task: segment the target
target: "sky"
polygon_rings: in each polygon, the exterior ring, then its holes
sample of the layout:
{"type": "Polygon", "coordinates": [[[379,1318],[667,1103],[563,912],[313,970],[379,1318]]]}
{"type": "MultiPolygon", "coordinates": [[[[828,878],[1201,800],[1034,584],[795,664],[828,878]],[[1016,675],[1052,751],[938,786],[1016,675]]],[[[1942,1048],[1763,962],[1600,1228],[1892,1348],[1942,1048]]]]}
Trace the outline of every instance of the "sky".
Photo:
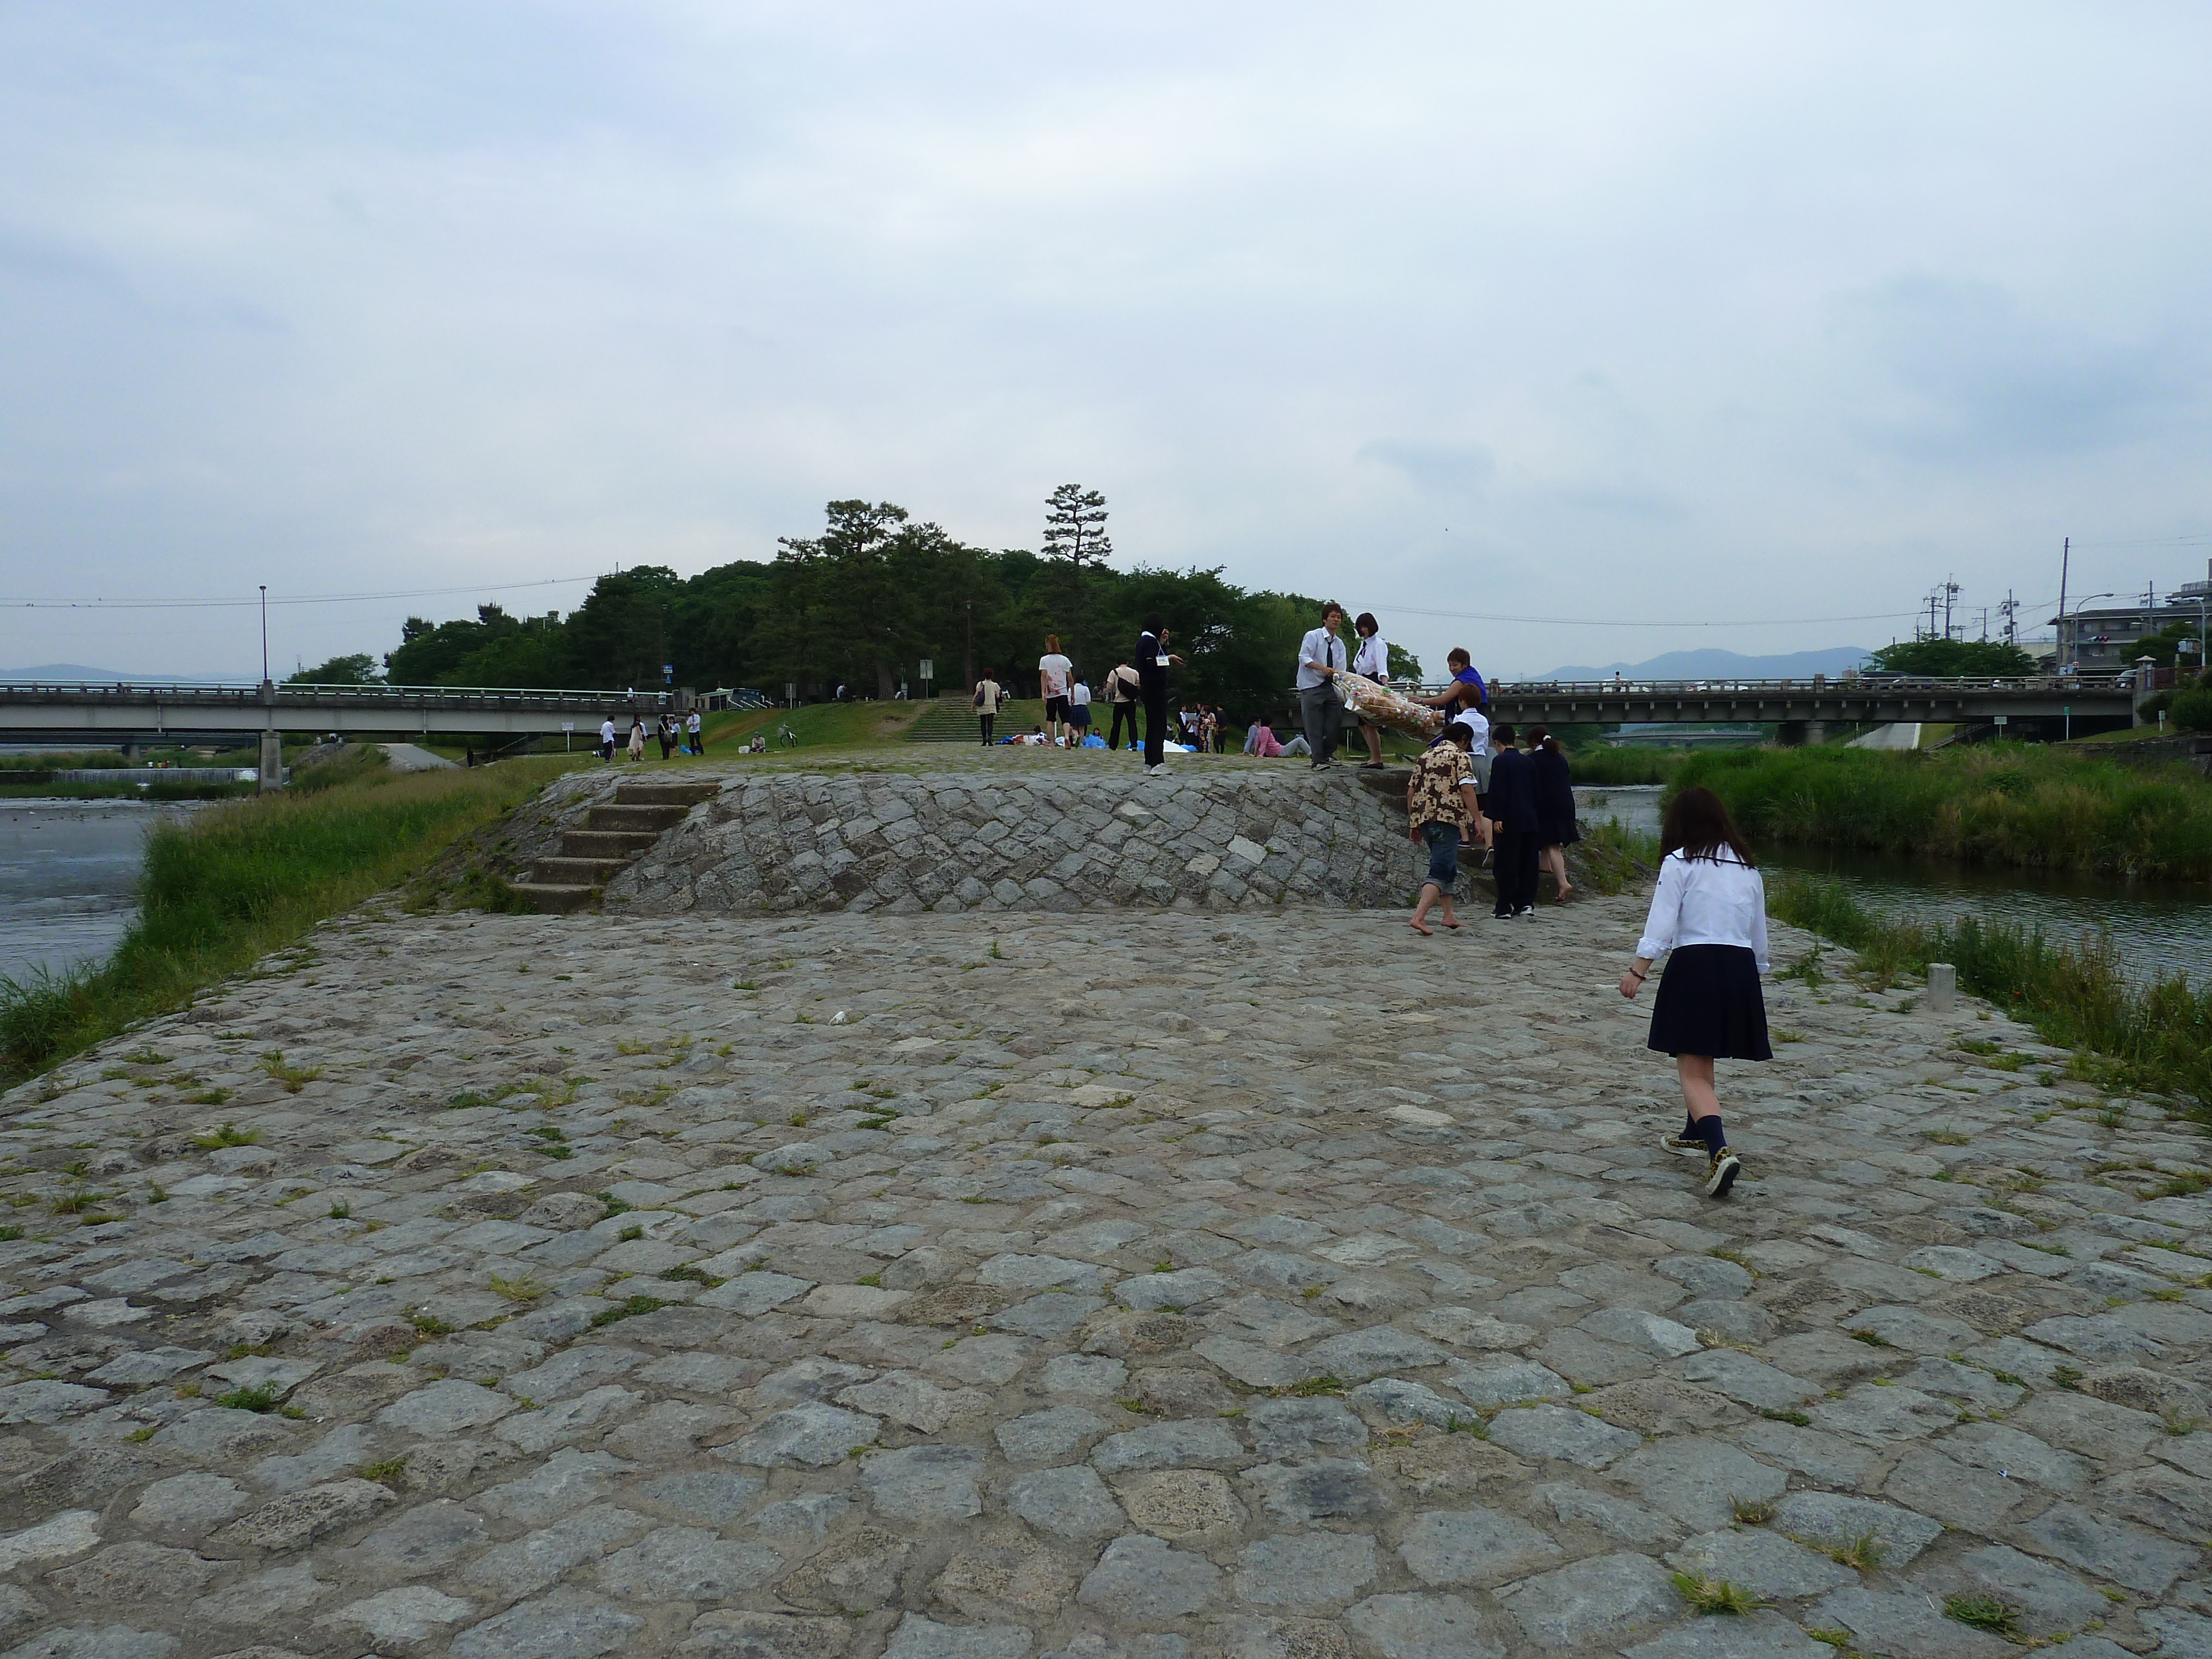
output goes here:
{"type": "Polygon", "coordinates": [[[570,608],[599,572],[650,562],[690,574],[817,530],[830,498],[890,500],[981,545],[1036,547],[1052,486],[1077,481],[1108,496],[1117,564],[1221,567],[1232,581],[1337,597],[1429,659],[1462,642],[1495,675],[1712,647],[1772,653],[1905,637],[1929,587],[1955,579],[1968,629],[2010,591],[2034,624],[2050,617],[2069,535],[2073,595],[2203,579],[2212,549],[2208,470],[2212,9],[2197,4],[1309,4],[721,3],[489,1],[321,8],[240,0],[0,0],[0,666],[63,660],[177,674],[258,675],[258,616],[247,602],[268,584],[273,667],[392,646],[404,616],[570,608]],[[30,608],[95,599],[140,608],[30,608]]]}

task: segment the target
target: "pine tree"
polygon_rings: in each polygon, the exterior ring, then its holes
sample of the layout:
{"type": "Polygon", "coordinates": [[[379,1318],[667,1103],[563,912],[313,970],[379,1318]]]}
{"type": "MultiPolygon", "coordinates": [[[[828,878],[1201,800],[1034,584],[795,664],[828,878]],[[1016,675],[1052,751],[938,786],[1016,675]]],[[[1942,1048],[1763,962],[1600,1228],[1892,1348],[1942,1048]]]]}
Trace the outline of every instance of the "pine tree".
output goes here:
{"type": "Polygon", "coordinates": [[[1099,563],[1112,555],[1113,548],[1104,529],[1108,515],[1103,495],[1073,483],[1058,485],[1048,499],[1043,546],[1047,556],[1066,559],[1070,572],[1072,622],[1068,629],[1068,656],[1079,659],[1084,594],[1084,562],[1099,563]]]}

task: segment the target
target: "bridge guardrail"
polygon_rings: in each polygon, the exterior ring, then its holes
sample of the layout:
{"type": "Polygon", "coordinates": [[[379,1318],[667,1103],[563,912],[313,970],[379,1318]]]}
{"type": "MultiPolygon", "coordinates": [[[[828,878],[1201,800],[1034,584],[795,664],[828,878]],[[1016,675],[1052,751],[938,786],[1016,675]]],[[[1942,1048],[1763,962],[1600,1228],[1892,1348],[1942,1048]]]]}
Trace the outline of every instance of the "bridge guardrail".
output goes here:
{"type": "MultiPolygon", "coordinates": [[[[579,704],[663,707],[675,704],[678,694],[669,690],[646,691],[574,689],[422,687],[398,685],[344,686],[279,683],[271,693],[281,702],[411,704],[447,707],[564,708],[579,704]]],[[[216,706],[259,706],[265,695],[258,684],[62,683],[0,681],[0,699],[26,701],[59,697],[73,701],[98,698],[138,702],[149,699],[216,706]]]]}

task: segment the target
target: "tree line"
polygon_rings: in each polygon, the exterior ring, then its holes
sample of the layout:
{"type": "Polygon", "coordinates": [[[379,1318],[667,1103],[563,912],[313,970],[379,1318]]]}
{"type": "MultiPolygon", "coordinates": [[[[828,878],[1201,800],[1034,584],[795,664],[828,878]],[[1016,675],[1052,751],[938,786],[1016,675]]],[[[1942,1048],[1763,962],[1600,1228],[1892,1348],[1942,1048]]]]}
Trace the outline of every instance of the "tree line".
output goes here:
{"type": "MultiPolygon", "coordinates": [[[[890,502],[830,501],[818,534],[781,538],[773,561],[735,561],[684,579],[665,566],[640,565],[601,577],[573,612],[514,617],[496,605],[480,605],[473,619],[407,619],[399,644],[379,661],[368,653],[335,659],[295,678],[305,683],[604,689],[657,687],[667,682],[698,690],[754,688],[781,702],[787,684],[804,700],[821,700],[845,685],[853,696],[890,698],[902,683],[921,696],[920,663],[933,661],[937,690],[963,690],[985,672],[1031,696],[1044,635],[1055,632],[1079,671],[1095,684],[1131,650],[1146,614],[1164,616],[1188,667],[1178,674],[1177,696],[1253,712],[1278,706],[1292,678],[1298,641],[1318,621],[1319,600],[1298,593],[1245,589],[1224,580],[1221,569],[1113,568],[1103,498],[1070,484],[1048,501],[1042,552],[972,547],[890,502]]],[[[1393,671],[1419,677],[1419,660],[1394,647],[1393,671]]]]}

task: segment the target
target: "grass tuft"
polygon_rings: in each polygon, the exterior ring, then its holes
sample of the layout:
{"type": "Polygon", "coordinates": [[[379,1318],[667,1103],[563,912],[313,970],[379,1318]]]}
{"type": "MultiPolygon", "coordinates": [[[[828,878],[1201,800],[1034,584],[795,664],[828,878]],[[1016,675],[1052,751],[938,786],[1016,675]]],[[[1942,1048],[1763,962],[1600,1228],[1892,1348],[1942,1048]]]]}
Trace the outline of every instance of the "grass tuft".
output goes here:
{"type": "Polygon", "coordinates": [[[1755,1611],[1761,1604],[1747,1589],[1726,1581],[1709,1579],[1690,1572],[1676,1571],[1670,1575],[1672,1583],[1691,1608],[1699,1615],[1740,1615],[1755,1611]]]}
{"type": "Polygon", "coordinates": [[[1958,1622],[2014,1640],[2018,1636],[2015,1610],[1994,1597],[1952,1595],[1945,1599],[1944,1614],[1958,1622]]]}

